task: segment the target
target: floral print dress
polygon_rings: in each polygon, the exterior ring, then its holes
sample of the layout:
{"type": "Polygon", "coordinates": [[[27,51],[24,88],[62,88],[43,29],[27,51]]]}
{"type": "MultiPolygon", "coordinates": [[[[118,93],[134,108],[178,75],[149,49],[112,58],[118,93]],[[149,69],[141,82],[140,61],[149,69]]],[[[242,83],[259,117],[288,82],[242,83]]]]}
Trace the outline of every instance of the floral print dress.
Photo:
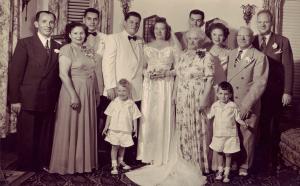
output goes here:
{"type": "Polygon", "coordinates": [[[199,166],[199,168],[204,172],[209,172],[208,165],[208,133],[206,124],[207,120],[205,116],[199,112],[200,103],[208,102],[211,98],[205,98],[203,94],[207,77],[212,77],[214,73],[212,58],[208,53],[201,57],[194,52],[187,51],[181,55],[175,67],[176,73],[177,88],[176,105],[176,127],[179,132],[180,148],[183,158],[199,166]]]}

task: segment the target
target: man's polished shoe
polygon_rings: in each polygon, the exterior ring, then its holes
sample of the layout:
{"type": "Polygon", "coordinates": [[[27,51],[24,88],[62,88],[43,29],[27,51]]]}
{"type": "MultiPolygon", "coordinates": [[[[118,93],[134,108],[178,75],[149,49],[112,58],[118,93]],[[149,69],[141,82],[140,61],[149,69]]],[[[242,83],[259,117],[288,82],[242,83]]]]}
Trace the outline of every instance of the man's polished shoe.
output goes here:
{"type": "Polygon", "coordinates": [[[49,168],[45,167],[41,168],[44,169],[42,170],[48,173],[50,173],[49,170],[49,168]]]}

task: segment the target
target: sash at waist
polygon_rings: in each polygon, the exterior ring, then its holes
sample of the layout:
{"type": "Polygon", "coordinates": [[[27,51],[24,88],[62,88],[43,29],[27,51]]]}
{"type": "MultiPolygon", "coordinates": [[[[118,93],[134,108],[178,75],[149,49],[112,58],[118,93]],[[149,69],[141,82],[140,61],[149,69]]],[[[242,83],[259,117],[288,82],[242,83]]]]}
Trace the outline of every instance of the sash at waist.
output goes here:
{"type": "Polygon", "coordinates": [[[90,78],[94,78],[95,74],[94,72],[89,72],[85,73],[79,72],[81,73],[72,73],[71,71],[71,77],[74,78],[83,78],[87,79],[90,78]]]}

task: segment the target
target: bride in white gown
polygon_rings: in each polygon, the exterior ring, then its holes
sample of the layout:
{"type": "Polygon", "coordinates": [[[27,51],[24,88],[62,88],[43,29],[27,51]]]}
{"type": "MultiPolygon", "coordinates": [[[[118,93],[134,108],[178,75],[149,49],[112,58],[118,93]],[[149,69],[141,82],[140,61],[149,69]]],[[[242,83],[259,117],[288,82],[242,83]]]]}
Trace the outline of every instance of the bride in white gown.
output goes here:
{"type": "Polygon", "coordinates": [[[139,185],[146,186],[162,185],[169,186],[199,186],[206,184],[206,179],[202,174],[201,169],[197,166],[183,159],[179,147],[179,142],[175,124],[175,115],[174,104],[172,104],[172,96],[175,71],[173,70],[176,59],[180,52],[178,41],[171,35],[171,29],[164,18],[157,18],[151,33],[155,39],[144,47],[145,65],[143,89],[142,108],[143,118],[140,125],[137,159],[145,163],[151,164],[127,173],[126,176],[131,180],[139,185]]]}

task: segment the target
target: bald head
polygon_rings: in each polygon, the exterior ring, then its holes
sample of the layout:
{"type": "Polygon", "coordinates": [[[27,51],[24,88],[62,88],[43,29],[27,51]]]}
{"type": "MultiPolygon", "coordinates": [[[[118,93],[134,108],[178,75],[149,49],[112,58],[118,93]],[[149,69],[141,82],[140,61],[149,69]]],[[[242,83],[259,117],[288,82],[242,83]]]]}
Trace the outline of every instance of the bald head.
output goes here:
{"type": "Polygon", "coordinates": [[[251,46],[253,39],[253,32],[251,28],[249,27],[248,27],[242,26],[244,27],[240,27],[238,31],[237,38],[237,42],[238,46],[242,49],[245,49],[249,47],[250,46],[251,46]]]}

